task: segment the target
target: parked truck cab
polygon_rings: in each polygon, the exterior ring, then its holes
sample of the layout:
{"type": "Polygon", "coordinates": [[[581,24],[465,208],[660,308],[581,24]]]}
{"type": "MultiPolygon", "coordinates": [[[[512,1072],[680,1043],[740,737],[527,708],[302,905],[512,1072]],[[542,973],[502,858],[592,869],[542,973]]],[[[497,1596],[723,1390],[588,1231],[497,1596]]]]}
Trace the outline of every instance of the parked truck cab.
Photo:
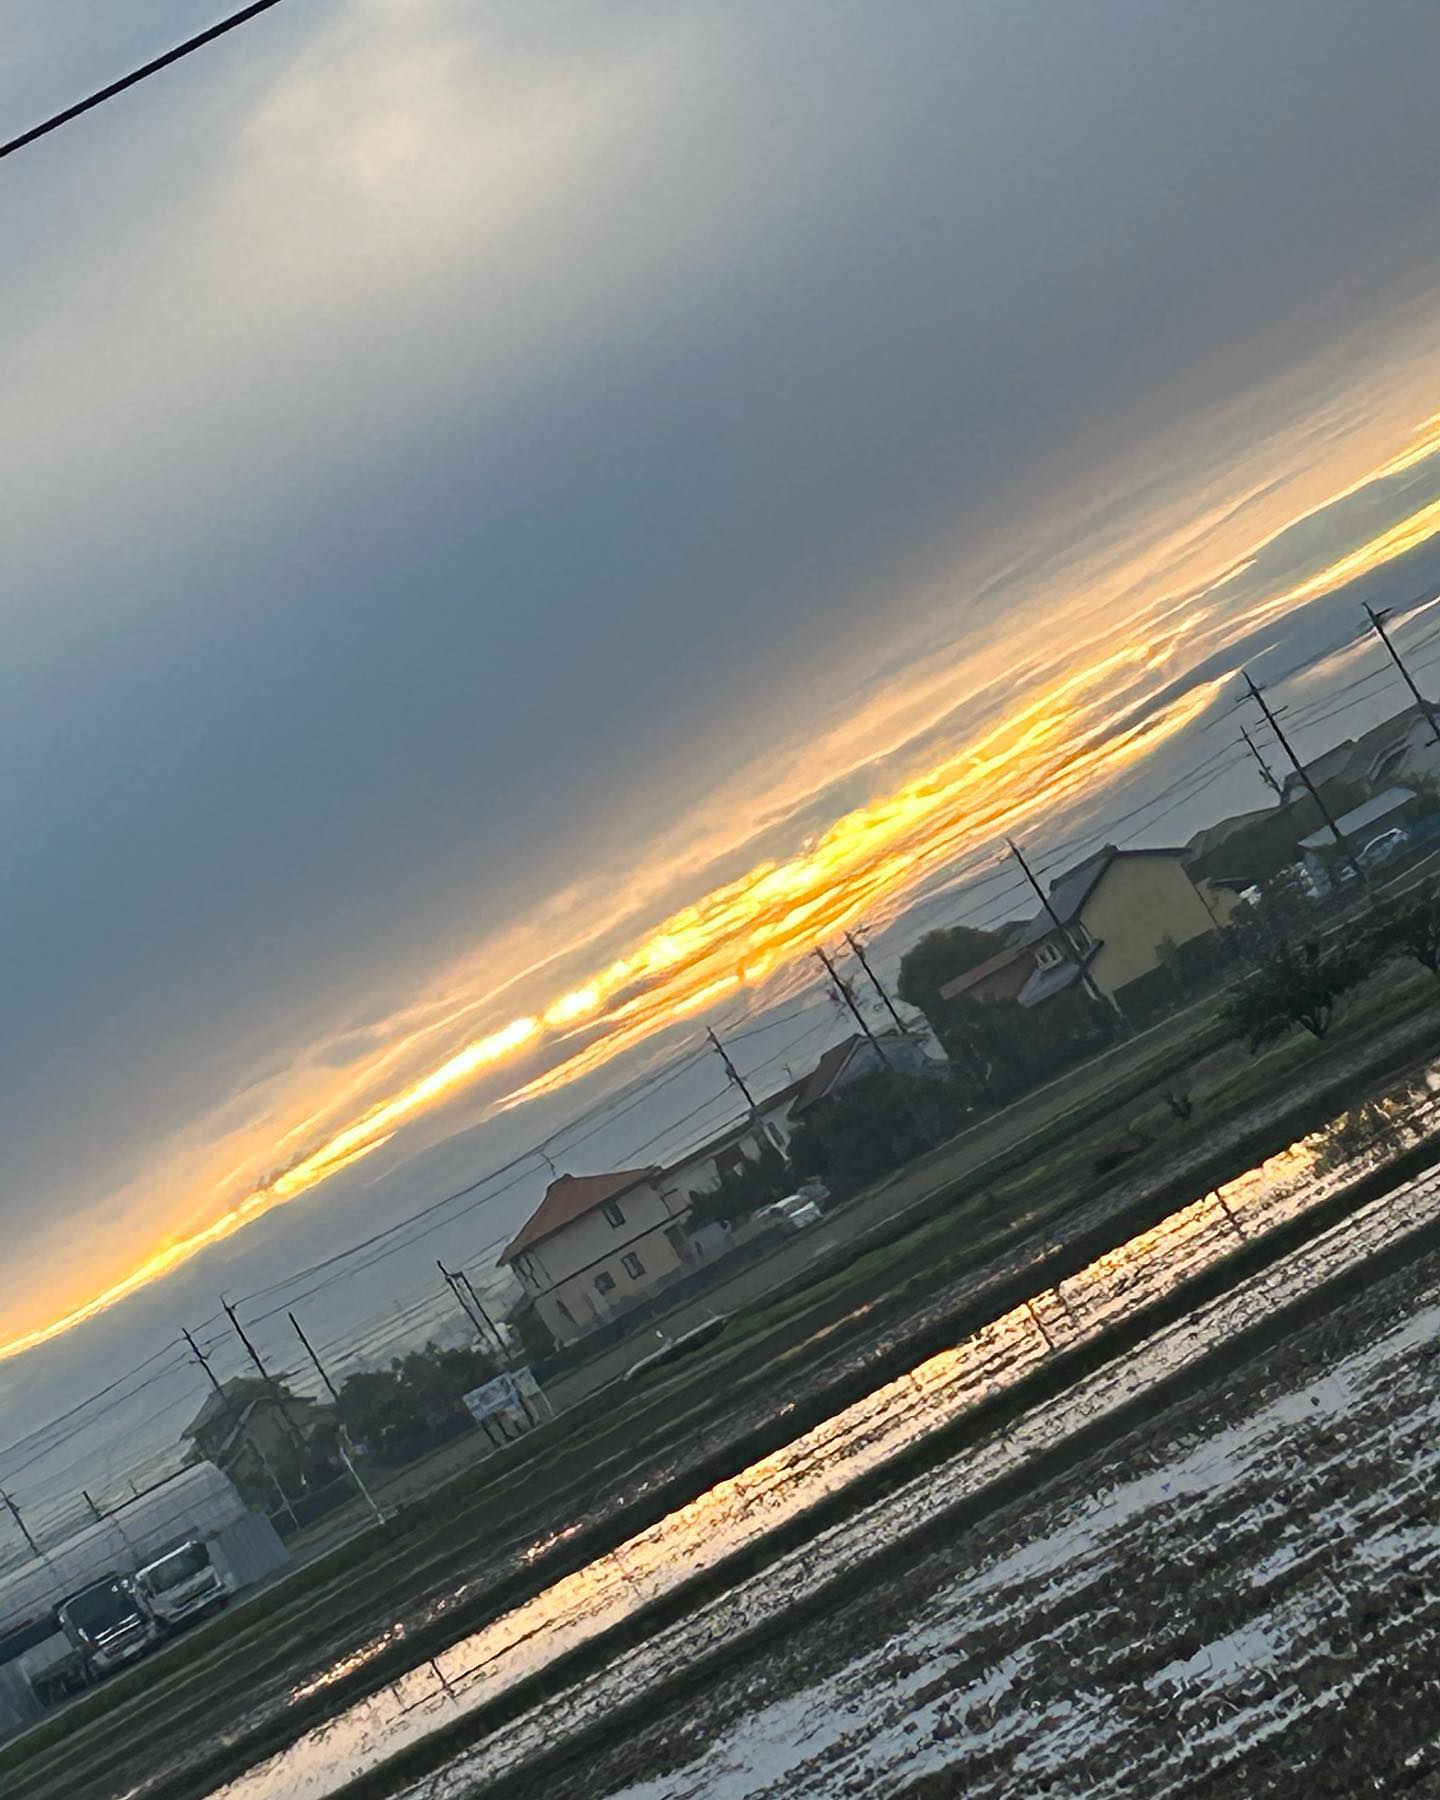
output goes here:
{"type": "Polygon", "coordinates": [[[171,1630],[201,1617],[223,1605],[228,1597],[228,1586],[212,1562],[207,1544],[192,1539],[139,1570],[134,1579],[138,1595],[163,1630],[171,1630]]]}
{"type": "Polygon", "coordinates": [[[82,1653],[92,1678],[96,1680],[127,1662],[144,1654],[157,1636],[155,1621],[128,1578],[113,1574],[69,1597],[57,1609],[57,1619],[68,1640],[82,1653]]]}

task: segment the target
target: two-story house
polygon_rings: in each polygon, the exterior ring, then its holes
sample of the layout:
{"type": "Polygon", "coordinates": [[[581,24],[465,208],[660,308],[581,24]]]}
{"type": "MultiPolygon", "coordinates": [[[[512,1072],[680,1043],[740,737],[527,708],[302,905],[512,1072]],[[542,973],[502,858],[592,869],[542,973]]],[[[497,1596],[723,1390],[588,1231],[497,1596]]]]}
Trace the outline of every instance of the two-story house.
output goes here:
{"type": "Polygon", "coordinates": [[[551,1182],[540,1205],[497,1259],[512,1269],[544,1325],[559,1343],[570,1342],[616,1315],[684,1267],[689,1252],[682,1221],[687,1208],[686,1196],[665,1185],[661,1168],[653,1166],[585,1176],[562,1174],[551,1182]]]}
{"type": "Polygon", "coordinates": [[[1077,979],[1085,979],[1104,998],[1114,1002],[1128,984],[1160,967],[1166,955],[1195,938],[1217,931],[1233,899],[1198,887],[1186,870],[1180,848],[1121,849],[1107,845],[1055,879],[1048,892],[1049,906],[1028,925],[1021,944],[1033,953],[1035,970],[1017,996],[1022,1005],[1036,1006],[1077,979]]]}
{"type": "Polygon", "coordinates": [[[1185,868],[1182,850],[1169,847],[1122,849],[1109,844],[1058,876],[1048,888],[1048,906],[1028,922],[1008,949],[940,987],[941,998],[1015,999],[1024,1007],[1037,1007],[1081,982],[1106,1001],[1122,1000],[1125,986],[1158,968],[1173,949],[1220,928],[1234,904],[1233,897],[1193,881],[1185,868]]]}

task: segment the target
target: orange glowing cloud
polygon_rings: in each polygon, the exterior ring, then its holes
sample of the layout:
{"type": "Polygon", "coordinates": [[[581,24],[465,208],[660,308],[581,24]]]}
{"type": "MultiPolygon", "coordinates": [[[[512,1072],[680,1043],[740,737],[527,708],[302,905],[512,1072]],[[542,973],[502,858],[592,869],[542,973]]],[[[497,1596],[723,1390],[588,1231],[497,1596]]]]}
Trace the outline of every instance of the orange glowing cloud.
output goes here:
{"type": "MultiPolygon", "coordinates": [[[[267,1213],[306,1194],[485,1077],[522,1061],[546,1063],[489,1102],[489,1110],[517,1106],[561,1089],[664,1030],[757,983],[780,984],[809,958],[815,942],[860,920],[891,917],[932,867],[978,853],[999,834],[1087,798],[1197,720],[1214,699],[1219,681],[1196,684],[1176,696],[1170,684],[1196,657],[1386,561],[1440,532],[1440,500],[1424,506],[1285,590],[1224,611],[1194,588],[1183,605],[1172,592],[1126,607],[1107,602],[1101,588],[1079,595],[1064,608],[1070,629],[1027,669],[1016,670],[1015,643],[996,640],[950,671],[925,670],[926,730],[952,712],[960,693],[1014,694],[968,733],[951,727],[952,748],[872,800],[850,809],[788,857],[771,855],[634,934],[629,947],[585,975],[582,956],[606,943],[599,928],[534,954],[473,997],[439,993],[409,1011],[376,1056],[317,1090],[268,1140],[301,1149],[277,1174],[241,1186],[236,1199],[191,1194],[196,1223],[174,1233],[125,1273],[38,1322],[24,1321],[0,1347],[0,1358],[12,1357],[91,1318],[267,1213]],[[517,1013],[442,1054],[443,1043],[513,988],[517,1013]],[[440,1059],[426,1073],[405,1074],[428,1044],[440,1059]],[[553,977],[552,997],[534,992],[553,977]]],[[[860,711],[826,748],[819,777],[798,763],[784,800],[792,809],[823,784],[906,741],[904,696],[898,688],[875,698],[873,718],[860,711]],[[838,764],[831,753],[842,743],[852,762],[838,764]]],[[[658,853],[614,904],[634,910],[675,875],[658,853]]],[[[1246,562],[1233,543],[1218,544],[1214,580],[1230,579],[1246,562]]],[[[1113,593],[1137,580],[1133,569],[1120,569],[1113,593]]],[[[1190,537],[1180,532],[1177,554],[1190,555],[1190,537]]],[[[908,730],[918,730],[912,693],[908,730]]]]}

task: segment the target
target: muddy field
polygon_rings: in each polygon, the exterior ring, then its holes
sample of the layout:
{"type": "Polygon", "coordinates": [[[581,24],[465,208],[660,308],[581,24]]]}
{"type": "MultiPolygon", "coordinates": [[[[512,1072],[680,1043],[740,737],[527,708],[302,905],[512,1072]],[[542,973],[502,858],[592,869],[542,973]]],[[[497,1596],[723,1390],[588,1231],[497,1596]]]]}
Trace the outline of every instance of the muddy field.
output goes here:
{"type": "MultiPolygon", "coordinates": [[[[59,1797],[209,1793],[232,1773],[301,1731],[317,1712],[341,1711],[357,1687],[380,1686],[396,1663],[413,1670],[430,1653],[451,1660],[442,1646],[460,1636],[467,1616],[484,1606],[487,1567],[515,1559],[541,1588],[545,1566],[585,1541],[592,1509],[616,1521],[616,1487],[629,1505],[654,1505],[669,1484],[651,1462],[642,1474],[592,1479],[582,1507],[570,1510],[561,1539],[495,1542],[495,1519],[451,1518],[432,1546],[434,1588],[418,1610],[391,1616],[378,1636],[352,1638],[348,1656],[323,1655],[310,1632],[330,1605],[355,1621],[384,1607],[404,1557],[399,1548],[380,1582],[338,1576],[334,1597],[313,1595],[299,1632],[259,1626],[253,1634],[263,1649],[238,1680],[237,1659],[220,1650],[194,1658],[169,1691],[155,1691],[130,1711],[83,1730],[0,1778],[7,1794],[59,1797]],[[178,1737],[157,1728],[167,1710],[183,1710],[188,1726],[178,1737]],[[202,1715],[209,1723],[203,1734],[191,1731],[187,1722],[202,1715]],[[471,1530],[490,1540],[480,1555],[471,1530]]],[[[979,1318],[996,1317],[990,1307],[1039,1290],[1029,1284],[1060,1248],[1052,1234],[1042,1230],[981,1270],[971,1270],[952,1284],[931,1284],[925,1297],[838,1336],[807,1344],[778,1404],[773,1366],[767,1395],[745,1392],[725,1408],[703,1407],[670,1447],[671,1468],[699,1465],[723,1428],[760,1403],[793,1431],[802,1426],[800,1396],[815,1388],[833,1398],[837,1380],[868,1392],[884,1364],[931,1331],[954,1329],[957,1301],[979,1318]]],[[[1147,1195],[1172,1189],[1185,1176],[1172,1165],[1136,1173],[1066,1219],[1067,1257],[1076,1256],[1088,1230],[1101,1234],[1147,1195]]],[[[1063,1345],[1090,1309],[1072,1287],[1062,1308],[1043,1304],[1034,1333],[1063,1345]]],[[[1265,1107],[1243,1111],[1230,1128],[1237,1143],[1263,1126],[1265,1107]]],[[[1368,1045],[1370,1056],[1390,1038],[1401,1052],[1419,1030],[1413,1021],[1368,1045]]],[[[1235,1224],[1224,1215],[1210,1218],[1204,1229],[1223,1240],[1235,1224]]],[[[410,1568],[410,1601],[414,1605],[417,1570],[410,1568]]],[[[1319,1072],[1311,1079],[1318,1095],[1325,1083],[1319,1072]]],[[[306,1779],[295,1792],[316,1791],[306,1779]]]]}
{"type": "Polygon", "coordinates": [[[547,1772],[546,1792],[579,1800],[805,1800],[852,1794],[1005,1796],[1340,1794],[1440,1791],[1440,1256],[1433,1254],[1227,1381],[1212,1387],[1034,1497],[904,1568],[601,1748],[580,1767],[547,1772]]]}

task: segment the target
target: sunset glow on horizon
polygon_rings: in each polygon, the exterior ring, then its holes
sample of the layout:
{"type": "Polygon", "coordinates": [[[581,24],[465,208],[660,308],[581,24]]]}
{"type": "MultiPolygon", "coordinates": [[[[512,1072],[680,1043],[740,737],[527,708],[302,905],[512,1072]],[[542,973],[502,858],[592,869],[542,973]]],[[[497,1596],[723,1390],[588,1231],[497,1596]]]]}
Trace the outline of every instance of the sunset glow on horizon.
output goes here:
{"type": "MultiPolygon", "coordinates": [[[[1308,576],[1224,619],[1199,601],[1184,610],[1157,600],[1147,614],[1095,625],[1078,666],[1034,683],[1006,712],[888,793],[850,809],[792,855],[761,862],[670,914],[600,969],[492,1024],[428,1070],[329,1129],[317,1119],[318,1141],[209,1220],[173,1235],[116,1279],[19,1330],[0,1346],[0,1359],[13,1357],[71,1330],[389,1143],[403,1127],[444,1104],[478,1080],[544,1053],[554,1059],[488,1103],[493,1113],[560,1090],[660,1032],[800,964],[819,943],[864,917],[893,916],[922,878],[1096,792],[1198,720],[1213,703],[1228,674],[1197,679],[1187,671],[1259,623],[1281,616],[1440,533],[1440,501],[1434,501],[1308,576]]],[[[1422,451],[1413,447],[1392,457],[1381,474],[1412,466],[1422,451]]],[[[1435,421],[1424,426],[1422,446],[1435,446],[1435,421]]],[[[1220,571],[1225,579],[1245,563],[1231,560],[1220,571]]]]}

